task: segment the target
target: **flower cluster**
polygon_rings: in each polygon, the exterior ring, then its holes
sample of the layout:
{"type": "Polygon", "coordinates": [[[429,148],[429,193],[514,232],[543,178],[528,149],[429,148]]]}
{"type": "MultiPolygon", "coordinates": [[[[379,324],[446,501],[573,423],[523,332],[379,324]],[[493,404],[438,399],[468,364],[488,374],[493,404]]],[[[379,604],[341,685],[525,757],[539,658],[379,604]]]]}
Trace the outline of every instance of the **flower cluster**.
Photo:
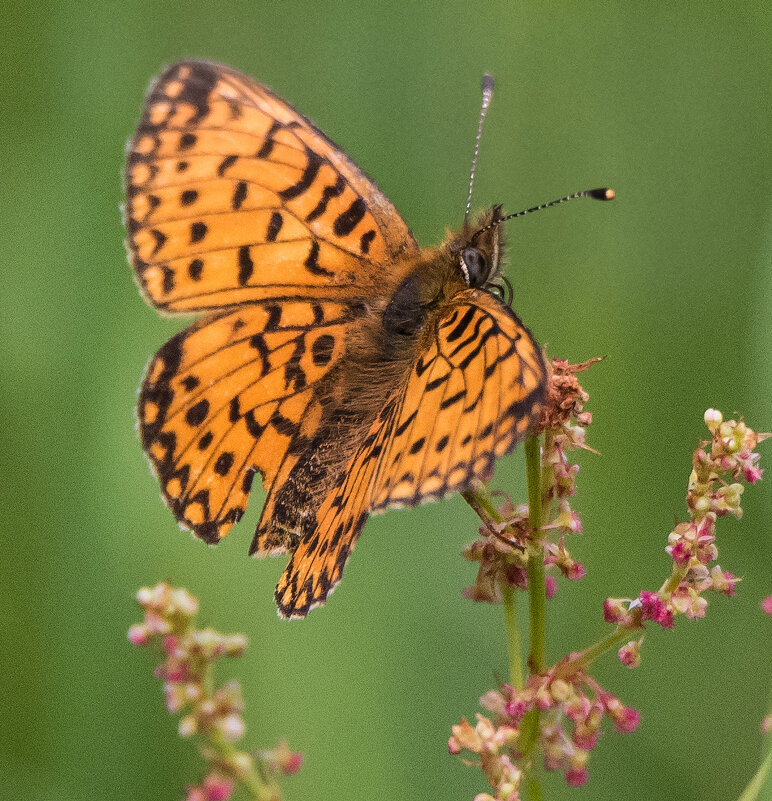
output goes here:
{"type": "MultiPolygon", "coordinates": [[[[577,513],[571,508],[570,499],[575,493],[579,466],[570,462],[566,452],[578,448],[586,449],[584,428],[592,422],[591,414],[582,409],[589,396],[579,384],[576,374],[594,363],[596,359],[577,365],[556,359],[552,361],[546,401],[538,430],[545,432],[542,460],[544,478],[542,505],[548,514],[538,533],[531,532],[528,504],[514,506],[508,498],[498,509],[486,509],[475,504],[475,490],[466,494],[467,499],[483,517],[485,524],[479,528],[480,538],[464,549],[463,557],[480,564],[474,586],[463,589],[464,596],[472,600],[499,603],[501,599],[501,587],[506,585],[523,590],[527,589],[527,560],[539,556],[547,566],[554,565],[568,580],[578,580],[585,575],[585,568],[572,558],[565,544],[565,535],[582,532],[582,523],[577,513]],[[552,534],[562,535],[555,541],[548,538],[552,534]]],[[[547,593],[550,598],[556,590],[555,577],[547,576],[547,593]]]]}
{"type": "Polygon", "coordinates": [[[517,690],[508,684],[487,693],[480,699],[480,704],[494,715],[492,719],[478,713],[475,727],[465,720],[452,728],[453,733],[449,741],[449,750],[453,755],[468,751],[477,755],[484,774],[495,792],[495,796],[481,796],[502,801],[517,801],[522,772],[516,763],[526,758],[533,746],[528,747],[524,733],[529,713],[540,713],[541,722],[538,732],[538,743],[547,771],[562,771],[570,786],[580,786],[586,782],[589,753],[597,744],[603,719],[608,717],[619,732],[631,732],[637,727],[640,715],[599,686],[591,677],[573,667],[573,656],[567,658],[543,675],[532,675],[523,689],[517,690]]]}
{"type": "MultiPolygon", "coordinates": [[[[480,538],[465,549],[464,557],[479,564],[477,581],[463,593],[473,600],[504,603],[510,649],[511,682],[485,694],[479,702],[491,715],[478,714],[475,725],[464,719],[452,729],[449,745],[450,754],[474,755],[494,793],[480,793],[474,801],[519,801],[521,784],[539,752],[547,770],[562,772],[571,787],[586,783],[589,754],[597,744],[603,719],[611,719],[619,732],[632,732],[639,723],[639,714],[602,688],[588,673],[589,665],[603,653],[617,646],[620,662],[631,669],[640,665],[645,622],[651,621],[670,629],[677,614],[696,619],[705,615],[707,590],[733,596],[739,579],[717,564],[716,520],[727,515],[741,516],[742,482],[755,483],[762,477],[756,446],[769,435],[758,435],[741,420],[724,421],[720,413],[710,409],[704,417],[712,436],[695,450],[687,497],[690,521],[677,524],[669,536],[666,550],[671,559],[672,573],[657,592],[643,591],[635,598],[606,598],[603,618],[618,625],[610,635],[548,668],[543,657],[544,626],[534,638],[534,628],[540,626],[538,593],[530,592],[532,625],[529,658],[530,676],[523,682],[521,668],[511,588],[526,589],[544,579],[541,564],[557,567],[566,579],[579,579],[585,571],[566,549],[566,535],[582,531],[581,522],[571,506],[578,468],[565,456],[571,449],[586,448],[584,430],[592,418],[582,408],[588,397],[575,377],[592,362],[576,366],[553,360],[545,410],[536,433],[543,433],[539,471],[533,471],[534,441],[526,445],[530,492],[541,502],[537,515],[526,505],[515,506],[509,499],[497,508],[482,486],[474,487],[463,495],[483,521],[480,538]],[[640,632],[638,638],[628,638],[632,631],[640,632]]],[[[554,578],[546,577],[547,598],[554,592],[554,578]]],[[[761,607],[772,615],[772,596],[761,607]]],[[[764,729],[772,729],[772,715],[763,722],[764,729]]]]}
{"type": "MultiPolygon", "coordinates": [[[[687,522],[678,523],[668,537],[666,551],[672,560],[672,574],[657,592],[643,591],[634,599],[607,598],[604,604],[604,619],[626,629],[641,628],[646,621],[654,621],[663,628],[671,628],[678,614],[694,620],[704,617],[708,603],[705,593],[710,590],[731,596],[735,594],[738,578],[715,563],[718,558],[715,531],[717,518],[729,515],[739,518],[743,514],[740,502],[744,487],[739,481],[754,483],[760,480],[763,472],[758,465],[759,455],[754,448],[769,435],[756,433],[741,420],[724,421],[720,411],[710,409],[705,412],[705,421],[713,439],[701,443],[694,453],[692,471],[688,482],[687,503],[691,519],[687,522]]],[[[630,642],[618,652],[623,664],[633,667],[641,661],[636,644],[630,642]]]]}
{"type": "Polygon", "coordinates": [[[211,628],[198,629],[194,625],[198,609],[198,600],[185,590],[161,583],[152,588],[140,588],[136,598],[145,611],[143,622],[131,626],[127,637],[133,645],[144,646],[160,643],[165,659],[155,670],[156,677],[163,680],[167,709],[172,713],[183,713],[178,730],[181,737],[201,736],[200,751],[212,768],[201,783],[187,788],[186,801],[225,801],[230,798],[236,781],[241,781],[261,801],[278,801],[282,796],[273,778],[280,773],[289,774],[298,771],[303,755],[291,752],[283,741],[275,749],[251,754],[236,750],[232,744],[241,739],[246,729],[242,716],[244,706],[238,681],[229,681],[219,688],[213,687],[212,666],[221,657],[240,657],[248,645],[242,634],[224,635],[211,628]]]}

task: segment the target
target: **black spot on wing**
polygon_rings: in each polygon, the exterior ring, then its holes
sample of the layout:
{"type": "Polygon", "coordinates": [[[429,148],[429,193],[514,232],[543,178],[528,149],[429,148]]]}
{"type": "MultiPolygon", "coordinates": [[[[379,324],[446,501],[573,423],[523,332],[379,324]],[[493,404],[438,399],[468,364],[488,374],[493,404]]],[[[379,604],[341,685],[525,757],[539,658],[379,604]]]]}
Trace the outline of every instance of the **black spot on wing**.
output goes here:
{"type": "Polygon", "coordinates": [[[294,184],[278,192],[279,196],[285,201],[293,199],[304,193],[311,185],[316,177],[323,162],[323,158],[306,147],[307,164],[300,179],[294,184]]]}
{"type": "Polygon", "coordinates": [[[343,237],[351,233],[358,224],[364,218],[366,211],[366,204],[362,198],[358,197],[352,203],[347,210],[340,214],[336,219],[333,225],[333,230],[336,236],[343,237]]]}
{"type": "Polygon", "coordinates": [[[254,263],[250,255],[250,249],[248,245],[242,245],[239,249],[238,257],[239,269],[238,279],[241,286],[245,286],[248,282],[252,275],[254,270],[254,263]]]}

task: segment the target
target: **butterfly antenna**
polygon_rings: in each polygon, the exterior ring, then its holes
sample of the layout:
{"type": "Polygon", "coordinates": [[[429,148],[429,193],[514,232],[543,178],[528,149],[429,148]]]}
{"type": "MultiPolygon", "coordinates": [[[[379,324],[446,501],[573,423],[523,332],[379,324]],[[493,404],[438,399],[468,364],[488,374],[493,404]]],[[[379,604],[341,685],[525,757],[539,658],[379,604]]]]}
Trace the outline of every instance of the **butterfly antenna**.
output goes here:
{"type": "Polygon", "coordinates": [[[469,188],[464,221],[467,222],[470,213],[474,181],[483,125],[491,100],[494,87],[494,78],[489,74],[485,73],[482,78],[481,85],[482,97],[482,101],[475,143],[469,182],[469,188]]]}
{"type": "Polygon", "coordinates": [[[613,189],[605,187],[573,193],[570,195],[514,213],[505,216],[492,222],[475,232],[470,241],[471,244],[476,240],[478,236],[506,221],[567,202],[578,198],[587,197],[598,200],[609,201],[615,199],[615,193],[613,189]]]}

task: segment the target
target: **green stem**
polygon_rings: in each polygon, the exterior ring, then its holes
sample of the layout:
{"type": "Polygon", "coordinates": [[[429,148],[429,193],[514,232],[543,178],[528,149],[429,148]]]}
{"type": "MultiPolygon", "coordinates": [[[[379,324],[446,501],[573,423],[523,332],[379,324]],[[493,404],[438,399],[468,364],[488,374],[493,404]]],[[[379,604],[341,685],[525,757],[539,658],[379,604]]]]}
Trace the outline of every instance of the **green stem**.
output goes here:
{"type": "Polygon", "coordinates": [[[766,778],[769,773],[772,766],[772,749],[766,755],[759,768],[737,801],[754,801],[759,797],[766,778]]]}
{"type": "MultiPolygon", "coordinates": [[[[535,541],[531,545],[528,562],[529,615],[530,619],[530,644],[528,666],[531,674],[543,673],[546,669],[546,588],[543,549],[535,541]]],[[[541,485],[542,473],[540,442],[538,437],[531,437],[526,440],[525,449],[529,504],[529,523],[534,540],[538,536],[542,526],[543,500],[541,485]]],[[[522,721],[519,747],[524,756],[529,753],[538,739],[540,724],[540,717],[538,709],[533,709],[524,716],[522,721]]],[[[541,799],[541,790],[538,778],[530,773],[529,785],[539,789],[530,789],[529,798],[541,799]]]]}
{"type": "MultiPolygon", "coordinates": [[[[528,561],[528,576],[530,633],[529,668],[532,673],[543,673],[546,669],[546,588],[543,549],[534,542],[528,561]]],[[[538,537],[542,527],[542,495],[541,484],[542,472],[539,437],[531,436],[525,442],[526,467],[528,484],[529,510],[529,519],[531,531],[534,538],[538,537]]]]}
{"type": "MultiPolygon", "coordinates": [[[[249,772],[236,772],[235,767],[239,753],[238,749],[216,729],[209,729],[204,733],[209,745],[215,750],[218,756],[218,760],[226,771],[234,778],[242,782],[249,791],[254,801],[278,801],[281,797],[280,787],[263,773],[261,764],[257,762],[249,772]]],[[[203,679],[204,697],[212,700],[214,693],[214,683],[213,668],[210,662],[204,667],[203,679]]]]}
{"type": "Polygon", "coordinates": [[[501,589],[505,618],[510,669],[510,684],[519,691],[524,685],[520,638],[515,611],[515,589],[511,586],[505,583],[501,589]]]}
{"type": "Polygon", "coordinates": [[[628,638],[635,629],[618,625],[612,633],[578,653],[576,656],[560,664],[555,672],[555,676],[567,678],[579,671],[584,670],[596,659],[602,654],[628,638]]]}
{"type": "Polygon", "coordinates": [[[543,801],[543,794],[539,774],[538,776],[536,765],[530,771],[525,774],[525,782],[527,790],[527,795],[528,801],[543,801]]]}
{"type": "Polygon", "coordinates": [[[483,482],[476,482],[472,487],[462,493],[462,496],[484,523],[488,524],[493,523],[501,523],[502,519],[498,511],[492,501],[483,482]]]}
{"type": "Polygon", "coordinates": [[[210,746],[215,749],[222,765],[232,776],[242,782],[249,791],[254,801],[278,801],[281,797],[279,786],[262,772],[259,762],[249,773],[235,773],[233,767],[240,752],[218,732],[207,732],[207,739],[210,746]]]}

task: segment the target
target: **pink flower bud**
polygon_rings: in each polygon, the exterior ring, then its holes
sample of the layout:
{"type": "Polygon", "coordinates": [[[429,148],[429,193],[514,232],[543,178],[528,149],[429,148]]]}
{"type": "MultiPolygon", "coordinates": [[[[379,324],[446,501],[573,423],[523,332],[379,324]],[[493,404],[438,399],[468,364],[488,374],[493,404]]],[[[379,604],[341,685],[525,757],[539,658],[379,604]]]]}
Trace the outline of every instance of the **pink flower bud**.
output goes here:
{"type": "Polygon", "coordinates": [[[582,726],[577,726],[572,735],[572,741],[577,747],[587,751],[591,751],[597,746],[598,734],[596,730],[592,730],[582,726]]]}
{"type": "Polygon", "coordinates": [[[205,793],[206,801],[227,801],[231,796],[233,792],[234,786],[233,782],[219,774],[214,773],[207,776],[203,782],[203,786],[205,793]]]}
{"type": "Polygon", "coordinates": [[[603,606],[604,621],[611,623],[625,621],[627,618],[627,602],[625,599],[613,598],[605,598],[603,606]]]}
{"type": "Polygon", "coordinates": [[[747,465],[744,470],[744,478],[746,482],[753,484],[761,480],[763,474],[763,470],[755,465],[747,465]]]}
{"type": "Polygon", "coordinates": [[[631,641],[619,648],[618,655],[621,663],[631,669],[639,666],[641,661],[640,650],[640,641],[631,641]]]}
{"type": "Polygon", "coordinates": [[[139,646],[147,645],[150,639],[150,633],[145,625],[141,624],[134,624],[129,629],[127,635],[129,642],[134,645],[139,646]]]}
{"type": "Polygon", "coordinates": [[[733,597],[736,593],[736,583],[740,580],[730,572],[726,571],[722,571],[719,565],[715,565],[710,572],[711,585],[714,590],[724,593],[728,597],[733,597]]]}
{"type": "Polygon", "coordinates": [[[672,628],[673,624],[673,614],[671,610],[667,608],[665,604],[657,593],[642,591],[639,596],[642,612],[642,620],[652,620],[660,624],[662,628],[672,628]]]}
{"type": "Polygon", "coordinates": [[[565,779],[568,785],[572,787],[579,787],[584,785],[588,779],[588,772],[586,768],[572,768],[565,773],[565,779]]]}
{"type": "Polygon", "coordinates": [[[280,764],[282,773],[286,775],[292,775],[298,772],[302,764],[303,758],[303,753],[293,752],[285,759],[280,764]]]}
{"type": "Polygon", "coordinates": [[[630,707],[623,707],[622,713],[615,716],[616,728],[621,732],[628,733],[634,731],[640,723],[640,715],[638,711],[630,707]]]}
{"type": "Polygon", "coordinates": [[[581,563],[572,561],[567,567],[565,574],[566,578],[570,580],[581,580],[586,574],[586,570],[581,563]]]}
{"type": "Polygon", "coordinates": [[[761,607],[764,612],[772,617],[772,594],[764,599],[761,603],[761,607]]]}

